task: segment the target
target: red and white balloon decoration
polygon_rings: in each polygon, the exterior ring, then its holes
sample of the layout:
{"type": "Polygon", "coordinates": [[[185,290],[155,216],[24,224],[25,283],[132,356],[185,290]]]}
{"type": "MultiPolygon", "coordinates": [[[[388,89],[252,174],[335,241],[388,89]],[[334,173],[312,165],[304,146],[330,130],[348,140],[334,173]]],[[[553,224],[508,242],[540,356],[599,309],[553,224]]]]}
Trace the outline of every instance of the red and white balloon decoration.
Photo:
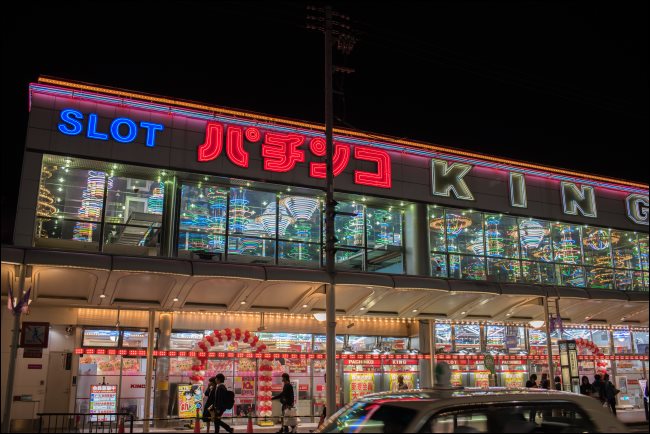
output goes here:
{"type": "MultiPolygon", "coordinates": [[[[192,382],[202,382],[205,378],[205,373],[207,362],[207,353],[217,344],[225,341],[229,342],[236,341],[246,343],[250,345],[248,352],[258,353],[266,351],[267,347],[264,343],[260,342],[258,337],[247,330],[225,328],[222,330],[214,330],[211,334],[206,336],[196,343],[192,350],[197,352],[197,356],[192,363],[191,370],[186,373],[192,382]],[[203,356],[198,356],[199,351],[206,354],[203,356]]],[[[270,360],[260,359],[258,379],[259,384],[258,391],[258,404],[257,408],[258,416],[264,417],[268,417],[272,415],[271,389],[272,379],[272,366],[270,360]]]]}
{"type": "MultiPolygon", "coordinates": [[[[584,348],[588,350],[597,357],[602,357],[604,355],[598,346],[591,341],[581,338],[576,338],[576,346],[579,348],[584,348]]],[[[596,359],[595,364],[596,362],[595,370],[597,374],[603,375],[607,373],[606,369],[607,365],[607,361],[604,359],[596,359]]]]}

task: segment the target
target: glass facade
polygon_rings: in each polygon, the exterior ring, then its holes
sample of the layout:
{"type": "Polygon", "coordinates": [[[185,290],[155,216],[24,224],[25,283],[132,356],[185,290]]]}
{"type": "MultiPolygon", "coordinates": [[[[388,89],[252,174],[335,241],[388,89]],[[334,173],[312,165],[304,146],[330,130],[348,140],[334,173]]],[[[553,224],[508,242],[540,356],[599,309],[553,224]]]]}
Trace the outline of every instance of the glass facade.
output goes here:
{"type": "MultiPolygon", "coordinates": [[[[323,191],[284,187],[266,183],[184,174],[169,175],[159,170],[84,160],[70,160],[45,154],[42,165],[34,234],[36,246],[97,251],[119,254],[196,258],[239,263],[274,264],[288,266],[318,268],[323,266],[324,213],[323,191]]],[[[507,215],[428,205],[430,276],[443,278],[644,291],[648,290],[648,234],[507,215]]],[[[344,270],[407,274],[405,254],[428,254],[410,250],[404,242],[404,214],[409,205],[378,198],[340,195],[335,220],[335,234],[337,238],[336,268],[344,270]]]]}
{"type": "Polygon", "coordinates": [[[472,212],[429,205],[429,231],[431,274],[436,277],[541,284],[626,290],[648,290],[647,248],[648,235],[644,234],[560,223],[488,213],[472,212]]]}

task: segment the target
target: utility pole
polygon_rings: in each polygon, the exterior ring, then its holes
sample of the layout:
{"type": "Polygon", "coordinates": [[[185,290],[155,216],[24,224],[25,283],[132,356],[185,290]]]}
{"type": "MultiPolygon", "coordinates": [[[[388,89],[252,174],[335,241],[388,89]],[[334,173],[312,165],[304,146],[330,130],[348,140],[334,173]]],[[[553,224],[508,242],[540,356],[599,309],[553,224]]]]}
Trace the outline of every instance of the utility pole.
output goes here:
{"type": "Polygon", "coordinates": [[[325,36],[324,52],[325,56],[324,86],[325,106],[326,166],[325,238],[325,267],[329,280],[326,291],[326,375],[329,380],[326,390],[326,407],[330,415],[336,411],[336,322],[335,297],[335,243],[338,241],[335,236],[334,222],[337,203],[334,198],[333,149],[333,95],[332,76],[333,72],[332,51],[333,40],[335,35],[337,40],[337,46],[341,51],[349,53],[355,41],[354,37],[349,34],[349,25],[334,23],[332,19],[333,15],[345,19],[350,19],[334,12],[328,4],[325,8],[308,7],[308,10],[324,12],[324,17],[307,16],[314,22],[306,27],[323,31],[325,36]],[[338,25],[337,30],[333,29],[334,24],[338,25]]]}

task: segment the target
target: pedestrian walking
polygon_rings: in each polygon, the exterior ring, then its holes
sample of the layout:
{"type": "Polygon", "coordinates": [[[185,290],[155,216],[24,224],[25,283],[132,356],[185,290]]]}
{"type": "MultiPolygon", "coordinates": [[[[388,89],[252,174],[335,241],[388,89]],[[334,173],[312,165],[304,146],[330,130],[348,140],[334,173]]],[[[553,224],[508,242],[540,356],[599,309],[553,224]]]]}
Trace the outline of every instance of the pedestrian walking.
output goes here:
{"type": "Polygon", "coordinates": [[[278,395],[272,398],[272,400],[279,399],[282,406],[282,426],[278,432],[279,433],[289,433],[288,417],[285,417],[285,415],[289,409],[293,408],[295,400],[294,395],[293,387],[290,383],[290,379],[289,374],[283,372],[282,376],[283,386],[282,392],[278,395]]]}

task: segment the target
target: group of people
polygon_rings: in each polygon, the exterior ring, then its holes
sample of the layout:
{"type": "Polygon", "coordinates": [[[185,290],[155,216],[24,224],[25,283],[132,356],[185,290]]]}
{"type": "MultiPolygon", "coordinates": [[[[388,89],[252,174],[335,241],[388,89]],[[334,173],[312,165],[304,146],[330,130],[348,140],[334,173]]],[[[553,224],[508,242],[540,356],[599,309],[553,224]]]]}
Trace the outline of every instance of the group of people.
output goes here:
{"type": "Polygon", "coordinates": [[[584,395],[591,396],[600,400],[604,404],[606,403],[609,407],[614,415],[616,415],[616,395],[620,392],[610,380],[609,374],[605,374],[601,377],[600,373],[594,376],[594,382],[590,383],[587,376],[583,376],[581,380],[580,393],[584,395]]]}
{"type": "MultiPolygon", "coordinates": [[[[599,399],[603,404],[607,404],[615,416],[616,414],[616,395],[620,392],[610,380],[609,373],[602,376],[597,373],[594,377],[594,382],[590,383],[587,376],[583,376],[581,380],[580,391],[581,394],[593,397],[599,399]]],[[[547,390],[551,388],[549,378],[547,373],[542,373],[542,377],[539,386],[537,384],[537,374],[532,374],[526,384],[526,388],[542,388],[547,390]]],[[[554,377],[554,390],[562,390],[561,381],[560,376],[554,377]]]]}
{"type": "MultiPolygon", "coordinates": [[[[547,373],[542,373],[541,383],[538,386],[537,381],[537,374],[532,374],[529,379],[526,383],[526,388],[541,388],[549,390],[551,389],[551,384],[547,373]]],[[[556,390],[562,390],[561,380],[559,376],[555,376],[554,381],[553,388],[556,390]]]]}
{"type": "MultiPolygon", "coordinates": [[[[219,433],[222,426],[227,432],[231,433],[235,430],[221,419],[221,417],[227,408],[225,395],[227,391],[225,384],[225,377],[221,372],[214,377],[209,378],[208,386],[205,392],[206,401],[203,408],[204,408],[202,420],[207,423],[207,432],[210,433],[210,423],[214,421],[214,432],[219,433]]],[[[282,412],[284,416],[286,410],[293,407],[295,402],[293,387],[290,383],[290,378],[288,373],[282,374],[283,387],[282,391],[279,395],[272,397],[272,400],[279,400],[282,405],[282,412]]],[[[283,425],[278,433],[289,433],[289,427],[287,424],[287,418],[283,417],[283,425]]]]}

